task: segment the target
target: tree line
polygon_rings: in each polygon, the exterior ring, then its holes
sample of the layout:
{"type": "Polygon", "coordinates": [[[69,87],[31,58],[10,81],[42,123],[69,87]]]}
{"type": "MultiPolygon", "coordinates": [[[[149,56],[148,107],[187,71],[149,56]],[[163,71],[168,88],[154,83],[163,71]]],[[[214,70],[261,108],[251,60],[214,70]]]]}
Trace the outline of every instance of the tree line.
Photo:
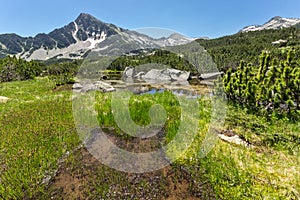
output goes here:
{"type": "Polygon", "coordinates": [[[15,56],[7,56],[7,57],[0,59],[0,82],[5,82],[21,80],[25,80],[32,79],[38,76],[46,76],[53,81],[58,85],[74,82],[74,77],[75,77],[80,65],[83,62],[80,60],[65,60],[61,61],[57,60],[56,62],[46,63],[35,61],[27,61],[23,59],[19,58],[15,56]]]}
{"type": "Polygon", "coordinates": [[[19,80],[24,80],[31,79],[41,74],[42,70],[42,66],[40,63],[33,61],[28,62],[28,61],[21,59],[20,59],[15,56],[9,57],[11,56],[7,56],[7,57],[0,59],[0,82],[5,82],[19,80]]]}
{"type": "Polygon", "coordinates": [[[168,66],[168,67],[177,69],[181,70],[190,71],[193,73],[197,73],[197,72],[194,66],[185,59],[178,55],[170,51],[165,50],[161,49],[154,49],[147,52],[145,53],[141,51],[140,53],[139,51],[134,55],[125,55],[121,56],[116,59],[109,65],[108,69],[112,70],[123,71],[126,67],[131,66],[135,67],[138,66],[151,63],[160,64],[168,66]]]}
{"type": "Polygon", "coordinates": [[[300,51],[300,28],[293,26],[292,27],[274,30],[274,29],[265,30],[249,32],[240,32],[236,34],[208,40],[204,39],[198,39],[197,42],[206,49],[220,70],[225,71],[230,68],[234,68],[238,67],[241,60],[243,60],[246,62],[251,62],[254,64],[259,65],[259,60],[258,58],[262,51],[267,50],[279,56],[281,52],[286,50],[293,49],[296,51],[300,51]],[[287,42],[276,44],[272,43],[279,40],[284,40],[287,42]]]}

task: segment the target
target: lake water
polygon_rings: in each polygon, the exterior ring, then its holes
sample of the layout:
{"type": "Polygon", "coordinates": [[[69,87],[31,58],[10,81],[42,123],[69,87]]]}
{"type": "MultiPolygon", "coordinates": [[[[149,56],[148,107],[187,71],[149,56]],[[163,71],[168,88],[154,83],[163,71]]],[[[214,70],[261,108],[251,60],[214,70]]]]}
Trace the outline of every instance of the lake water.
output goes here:
{"type": "Polygon", "coordinates": [[[114,86],[117,90],[118,91],[127,90],[132,91],[132,93],[140,95],[147,94],[163,93],[165,90],[172,91],[173,94],[179,96],[184,96],[191,99],[195,99],[200,97],[203,96],[211,96],[213,87],[211,85],[203,84],[186,84],[182,85],[164,84],[149,84],[144,82],[132,83],[126,83],[122,81],[117,81],[113,80],[115,81],[110,81],[108,82],[114,86]]]}

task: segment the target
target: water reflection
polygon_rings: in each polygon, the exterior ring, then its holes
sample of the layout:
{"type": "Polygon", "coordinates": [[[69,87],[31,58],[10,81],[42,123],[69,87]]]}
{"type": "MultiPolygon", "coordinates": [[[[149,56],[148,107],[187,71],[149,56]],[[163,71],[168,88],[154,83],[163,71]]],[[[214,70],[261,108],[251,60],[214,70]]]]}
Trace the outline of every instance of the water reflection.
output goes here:
{"type": "MultiPolygon", "coordinates": [[[[207,93],[202,93],[195,91],[191,90],[177,89],[169,90],[168,88],[168,91],[171,91],[174,95],[179,96],[183,96],[189,99],[196,99],[200,97],[207,96],[211,96],[212,93],[211,92],[207,93]]],[[[157,93],[162,93],[167,89],[159,88],[161,89],[156,88],[152,88],[148,91],[146,92],[142,92],[138,94],[140,95],[149,94],[153,95],[157,93]]]]}
{"type": "Polygon", "coordinates": [[[174,95],[179,96],[183,96],[189,99],[195,99],[201,97],[208,96],[208,97],[212,96],[212,91],[213,87],[211,85],[203,84],[187,84],[183,85],[175,84],[151,84],[143,82],[137,82],[131,83],[120,81],[115,81],[111,82],[110,80],[110,82],[117,91],[128,90],[137,95],[151,94],[152,95],[158,93],[162,93],[167,90],[167,91],[171,91],[174,95]]]}

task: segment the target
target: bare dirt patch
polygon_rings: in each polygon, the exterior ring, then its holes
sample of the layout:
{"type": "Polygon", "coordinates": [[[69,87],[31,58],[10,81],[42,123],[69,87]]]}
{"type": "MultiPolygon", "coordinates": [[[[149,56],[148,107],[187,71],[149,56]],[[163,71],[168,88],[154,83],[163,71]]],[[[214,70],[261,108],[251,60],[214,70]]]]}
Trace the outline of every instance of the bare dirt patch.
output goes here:
{"type": "Polygon", "coordinates": [[[206,181],[199,183],[193,179],[188,171],[182,167],[177,165],[171,165],[159,170],[149,173],[137,174],[122,172],[115,170],[103,165],[88,152],[84,147],[74,152],[60,167],[57,174],[53,179],[47,189],[46,194],[42,195],[43,198],[52,199],[167,199],[171,200],[192,199],[215,199],[212,191],[209,185],[206,181]]]}

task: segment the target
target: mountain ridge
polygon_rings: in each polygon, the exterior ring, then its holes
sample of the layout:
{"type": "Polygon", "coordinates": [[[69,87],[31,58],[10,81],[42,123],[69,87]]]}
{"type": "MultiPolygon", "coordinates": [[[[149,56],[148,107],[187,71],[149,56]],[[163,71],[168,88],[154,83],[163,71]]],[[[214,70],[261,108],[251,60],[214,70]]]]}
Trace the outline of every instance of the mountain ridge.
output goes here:
{"type": "Polygon", "coordinates": [[[268,21],[262,25],[253,25],[247,26],[240,30],[239,32],[243,32],[258,31],[268,29],[274,29],[287,28],[295,25],[299,23],[300,23],[300,19],[298,18],[286,18],[278,16],[275,16],[268,21]]]}
{"type": "Polygon", "coordinates": [[[165,39],[162,38],[158,39],[154,39],[146,35],[137,32],[122,28],[110,23],[106,23],[101,21],[89,14],[85,13],[81,13],[75,20],[60,28],[57,28],[47,34],[45,33],[40,33],[33,37],[23,37],[13,33],[11,34],[0,34],[0,56],[13,55],[29,60],[47,60],[51,58],[64,58],[79,59],[83,57],[92,49],[102,53],[103,54],[109,54],[116,51],[117,53],[134,48],[157,48],[165,46],[169,46],[188,43],[188,42],[193,41],[185,37],[177,35],[176,39],[169,37],[165,39]],[[117,40],[121,40],[120,44],[127,47],[124,49],[117,49],[118,45],[112,44],[117,40]],[[106,41],[105,46],[101,44],[106,40],[114,36],[114,41],[110,40],[110,45],[106,41]]]}
{"type": "MultiPolygon", "coordinates": [[[[23,37],[14,33],[0,34],[0,57],[12,55],[29,60],[46,60],[54,58],[80,59],[85,57],[91,50],[95,51],[100,55],[119,55],[125,52],[138,49],[155,48],[185,44],[195,40],[176,33],[171,34],[169,37],[164,37],[156,39],[144,34],[134,31],[122,28],[110,23],[106,23],[98,19],[87,13],[80,13],[76,19],[63,27],[54,29],[54,30],[48,33],[39,33],[35,36],[23,37]]],[[[275,16],[262,25],[253,25],[243,28],[240,32],[258,31],[268,29],[276,29],[288,27],[300,24],[300,19],[296,18],[284,18],[279,16],[275,16]]]]}
{"type": "MultiPolygon", "coordinates": [[[[0,52],[3,54],[10,54],[15,55],[22,58],[29,59],[38,59],[39,56],[44,57],[40,55],[43,48],[44,50],[50,51],[54,49],[61,49],[69,47],[79,41],[83,42],[94,36],[94,40],[98,39],[100,40],[101,36],[104,37],[112,35],[118,32],[117,28],[107,24],[99,20],[88,14],[82,13],[72,22],[60,28],[57,28],[47,34],[45,33],[40,33],[33,37],[22,37],[16,34],[4,34],[0,35],[0,52]],[[101,28],[104,32],[98,32],[101,28]],[[76,34],[74,36],[75,30],[76,34]],[[99,38],[95,38],[98,36],[99,38]]],[[[45,53],[49,55],[49,52],[45,53]]],[[[85,44],[81,44],[84,46],[85,44]]]]}

